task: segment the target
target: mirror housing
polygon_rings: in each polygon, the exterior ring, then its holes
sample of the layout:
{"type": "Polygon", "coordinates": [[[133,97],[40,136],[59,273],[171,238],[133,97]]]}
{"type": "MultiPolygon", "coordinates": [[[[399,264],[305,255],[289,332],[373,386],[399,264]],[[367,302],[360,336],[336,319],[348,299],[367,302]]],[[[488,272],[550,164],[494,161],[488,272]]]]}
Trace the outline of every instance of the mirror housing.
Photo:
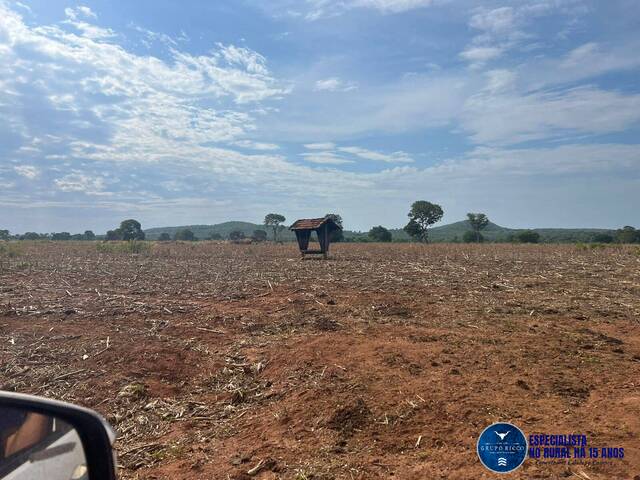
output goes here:
{"type": "Polygon", "coordinates": [[[112,446],[115,439],[115,433],[109,424],[98,414],[92,410],[67,403],[35,396],[10,392],[0,392],[0,411],[4,408],[21,410],[59,419],[73,427],[81,441],[86,461],[86,466],[89,480],[116,480],[116,464],[114,452],[112,446]]]}

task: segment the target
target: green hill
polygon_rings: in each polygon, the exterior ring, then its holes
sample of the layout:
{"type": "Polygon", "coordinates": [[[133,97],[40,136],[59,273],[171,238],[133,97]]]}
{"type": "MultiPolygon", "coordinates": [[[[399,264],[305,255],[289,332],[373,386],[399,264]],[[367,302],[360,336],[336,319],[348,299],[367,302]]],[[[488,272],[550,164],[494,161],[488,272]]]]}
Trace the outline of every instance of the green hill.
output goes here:
{"type": "MultiPolygon", "coordinates": [[[[176,231],[185,228],[192,230],[198,239],[208,239],[212,233],[216,233],[226,239],[233,230],[241,230],[248,238],[256,230],[266,230],[271,239],[271,230],[263,225],[248,222],[231,221],[212,225],[192,225],[151,228],[145,230],[148,239],[155,240],[164,232],[168,233],[172,238],[176,231]]],[[[596,233],[607,233],[615,236],[615,230],[586,228],[582,229],[543,228],[539,229],[532,229],[540,234],[542,242],[555,243],[589,242],[596,233]]],[[[431,242],[448,242],[461,241],[465,232],[471,230],[468,220],[465,220],[431,228],[429,236],[431,242]]],[[[486,241],[495,242],[509,241],[512,236],[524,230],[504,227],[490,222],[482,232],[486,241]]],[[[367,240],[367,233],[345,230],[344,235],[345,241],[367,240]]],[[[410,237],[401,229],[390,229],[393,236],[394,241],[411,241],[410,237]]],[[[280,232],[279,237],[282,241],[294,241],[295,235],[286,228],[280,232]]]]}

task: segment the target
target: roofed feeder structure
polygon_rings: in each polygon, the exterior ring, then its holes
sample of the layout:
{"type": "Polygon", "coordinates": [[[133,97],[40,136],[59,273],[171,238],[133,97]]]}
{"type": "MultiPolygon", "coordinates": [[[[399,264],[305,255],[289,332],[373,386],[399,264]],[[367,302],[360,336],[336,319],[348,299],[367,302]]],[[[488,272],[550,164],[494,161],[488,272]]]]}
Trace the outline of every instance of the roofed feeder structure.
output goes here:
{"type": "Polygon", "coordinates": [[[296,236],[300,251],[303,258],[308,254],[322,254],[325,260],[328,256],[331,234],[334,231],[343,229],[330,217],[322,217],[324,218],[304,219],[299,219],[291,225],[290,230],[294,231],[296,236]],[[308,250],[310,236],[313,231],[316,232],[320,246],[319,250],[308,250]]]}

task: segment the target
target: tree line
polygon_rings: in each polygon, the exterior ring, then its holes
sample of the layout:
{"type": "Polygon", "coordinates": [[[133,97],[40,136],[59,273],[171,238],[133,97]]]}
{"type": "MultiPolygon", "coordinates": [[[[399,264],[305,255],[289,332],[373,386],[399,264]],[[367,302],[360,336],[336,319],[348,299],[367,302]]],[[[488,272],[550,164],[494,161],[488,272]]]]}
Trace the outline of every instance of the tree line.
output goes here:
{"type": "MultiPolygon", "coordinates": [[[[414,241],[428,244],[431,227],[442,219],[444,211],[440,205],[423,200],[413,202],[408,213],[409,220],[402,230],[414,241]]],[[[270,238],[275,242],[280,241],[280,234],[285,227],[286,217],[278,213],[268,213],[263,220],[265,230],[256,228],[250,236],[240,229],[232,230],[226,239],[233,241],[241,241],[248,239],[254,242],[264,242],[270,238]]],[[[45,233],[27,232],[21,235],[13,235],[7,230],[0,229],[0,240],[43,240],[66,241],[89,241],[101,239],[90,230],[75,235],[68,232],[45,233]]],[[[132,219],[122,220],[118,228],[107,231],[104,240],[111,241],[128,241],[145,240],[146,236],[139,221],[132,219]]],[[[381,224],[371,228],[367,234],[345,239],[342,229],[332,232],[331,241],[382,242],[403,241],[399,239],[394,239],[392,232],[381,224]]],[[[470,229],[462,235],[462,239],[455,238],[451,240],[469,243],[481,243],[485,241],[482,231],[491,223],[486,213],[467,213],[467,220],[470,229]]],[[[593,234],[589,241],[596,243],[640,243],[640,231],[631,226],[625,226],[612,234],[603,232],[593,234]]],[[[197,238],[193,231],[187,228],[176,230],[172,237],[167,231],[160,234],[158,241],[173,241],[225,240],[221,233],[213,232],[203,239],[197,238]]],[[[523,243],[538,243],[542,240],[540,234],[533,230],[522,230],[509,235],[504,241],[523,243]]],[[[335,213],[328,213],[324,218],[331,218],[338,226],[343,227],[342,217],[335,213]]]]}

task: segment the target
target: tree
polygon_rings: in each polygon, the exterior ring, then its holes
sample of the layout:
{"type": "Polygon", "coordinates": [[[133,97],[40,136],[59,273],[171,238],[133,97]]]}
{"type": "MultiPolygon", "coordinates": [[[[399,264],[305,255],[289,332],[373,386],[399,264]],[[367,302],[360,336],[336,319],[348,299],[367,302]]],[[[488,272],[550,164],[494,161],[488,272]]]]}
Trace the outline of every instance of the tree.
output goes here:
{"type": "Polygon", "coordinates": [[[272,228],[274,241],[277,241],[278,232],[280,231],[282,227],[281,224],[287,219],[283,215],[274,213],[270,213],[265,216],[264,222],[265,226],[272,228]]]}
{"type": "Polygon", "coordinates": [[[162,232],[158,238],[158,240],[164,242],[172,240],[168,232],[162,232]]]}
{"type": "Polygon", "coordinates": [[[482,236],[480,232],[489,224],[489,220],[487,216],[483,213],[467,213],[468,221],[475,235],[476,242],[479,243],[482,241],[481,238],[482,236]]]}
{"type": "Polygon", "coordinates": [[[616,235],[616,239],[618,243],[640,243],[640,231],[631,226],[625,226],[621,229],[617,230],[616,235]]]}
{"type": "Polygon", "coordinates": [[[86,240],[91,241],[95,240],[95,236],[94,232],[90,230],[86,230],[83,235],[85,241],[86,240]]]}
{"type": "Polygon", "coordinates": [[[263,230],[254,230],[253,234],[252,235],[252,239],[258,242],[262,242],[267,240],[267,232],[263,230]]]}
{"type": "Polygon", "coordinates": [[[122,239],[120,229],[116,229],[114,230],[110,230],[106,232],[105,240],[109,241],[113,241],[120,240],[122,239]]]}
{"type": "Polygon", "coordinates": [[[611,243],[614,241],[614,237],[611,235],[607,233],[597,233],[595,234],[594,234],[591,241],[595,243],[611,243]]]}
{"type": "Polygon", "coordinates": [[[471,231],[466,231],[463,236],[462,241],[465,243],[480,243],[484,242],[484,237],[479,232],[469,230],[471,231]]]}
{"type": "Polygon", "coordinates": [[[539,233],[532,230],[526,230],[521,232],[520,232],[515,235],[515,239],[520,243],[539,243],[540,237],[539,233]]]}
{"type": "Polygon", "coordinates": [[[128,219],[121,222],[119,229],[121,233],[120,234],[122,240],[145,240],[145,233],[142,231],[140,222],[136,220],[132,219],[128,219]]]}
{"type": "Polygon", "coordinates": [[[428,230],[429,226],[439,221],[442,217],[444,213],[440,205],[434,204],[427,201],[417,201],[412,204],[411,210],[408,215],[410,221],[404,228],[405,232],[415,239],[425,243],[428,243],[428,230]]]}
{"type": "Polygon", "coordinates": [[[330,242],[340,242],[344,241],[344,235],[342,230],[343,224],[342,217],[338,214],[333,213],[325,214],[325,218],[329,218],[335,222],[341,229],[332,230],[330,234],[330,242]]]}
{"type": "Polygon", "coordinates": [[[10,234],[9,230],[0,230],[0,240],[7,240],[10,238],[10,234]]]}
{"type": "Polygon", "coordinates": [[[234,230],[229,233],[229,239],[233,241],[235,241],[240,240],[245,238],[245,234],[240,230],[234,230]]]}
{"type": "Polygon", "coordinates": [[[222,240],[223,238],[221,234],[216,232],[212,232],[208,237],[209,240],[222,240]]]}
{"type": "Polygon", "coordinates": [[[377,226],[372,228],[368,233],[368,237],[372,239],[373,241],[378,242],[392,242],[392,234],[389,230],[382,226],[377,226]]]}
{"type": "Polygon", "coordinates": [[[189,229],[186,228],[184,229],[177,230],[174,236],[174,240],[181,241],[195,241],[196,237],[194,233],[189,229]]]}
{"type": "Polygon", "coordinates": [[[41,237],[38,233],[34,232],[27,232],[23,235],[21,235],[20,239],[23,240],[37,240],[41,238],[41,237]]]}
{"type": "Polygon", "coordinates": [[[60,232],[58,233],[52,233],[51,235],[51,239],[57,241],[67,241],[72,239],[71,234],[68,232],[60,232]]]}

